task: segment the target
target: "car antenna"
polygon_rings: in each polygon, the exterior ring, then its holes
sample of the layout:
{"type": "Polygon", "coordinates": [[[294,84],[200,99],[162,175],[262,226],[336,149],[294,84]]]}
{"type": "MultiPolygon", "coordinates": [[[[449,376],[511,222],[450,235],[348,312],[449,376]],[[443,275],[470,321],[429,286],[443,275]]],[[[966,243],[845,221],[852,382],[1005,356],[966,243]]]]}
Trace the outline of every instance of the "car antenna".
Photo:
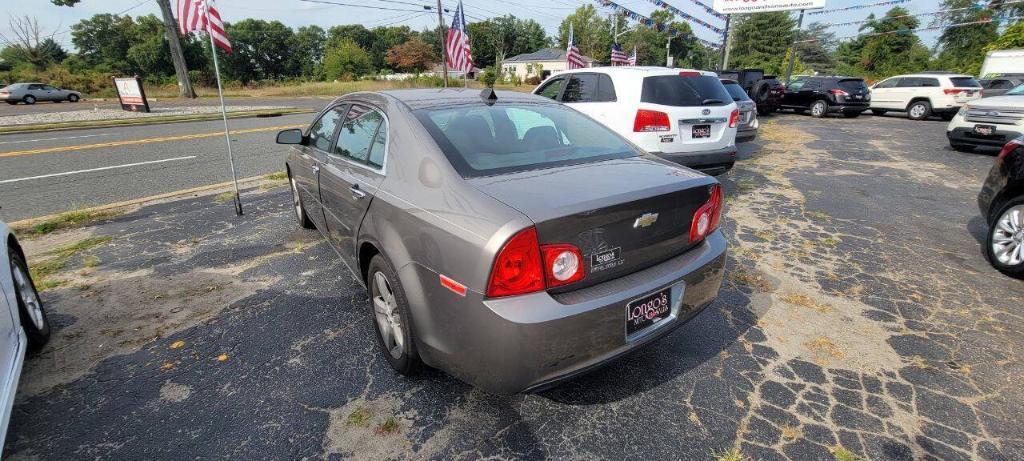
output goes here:
{"type": "Polygon", "coordinates": [[[480,94],[480,98],[489,106],[493,105],[497,101],[497,97],[495,91],[491,88],[484,88],[480,94]]]}

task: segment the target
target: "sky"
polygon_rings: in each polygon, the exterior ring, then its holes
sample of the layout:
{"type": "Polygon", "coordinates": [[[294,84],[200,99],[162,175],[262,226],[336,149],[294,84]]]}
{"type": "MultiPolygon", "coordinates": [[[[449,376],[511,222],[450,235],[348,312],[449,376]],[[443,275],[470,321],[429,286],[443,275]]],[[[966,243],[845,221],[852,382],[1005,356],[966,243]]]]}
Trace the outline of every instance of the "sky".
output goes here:
{"type": "MultiPolygon", "coordinates": [[[[343,3],[393,9],[386,10],[316,3],[300,0],[216,0],[222,19],[231,22],[249,17],[270,20],[278,20],[293,28],[314,24],[326,28],[342,24],[362,24],[369,28],[381,25],[407,25],[416,30],[437,26],[437,12],[419,11],[422,5],[436,5],[436,0],[328,0],[343,3]]],[[[136,16],[150,14],[159,15],[159,8],[153,0],[83,0],[74,7],[55,6],[48,0],[18,0],[30,6],[5,9],[7,14],[26,15],[37,18],[47,34],[56,33],[55,39],[68,49],[72,49],[69,26],[99,13],[121,13],[136,16]]],[[[524,19],[533,19],[542,25],[550,36],[557,35],[558,25],[564,17],[583,4],[592,4],[605,14],[611,13],[610,9],[600,7],[597,2],[590,0],[464,0],[468,23],[510,13],[524,19]]],[[[890,7],[876,7],[865,9],[809,16],[805,16],[805,25],[814,22],[827,22],[838,23],[861,20],[871,13],[884,14],[890,7]]],[[[666,0],[669,4],[720,28],[724,26],[724,22],[710,16],[689,0],[666,0]]],[[[645,16],[659,8],[647,0],[615,0],[621,5],[645,16]]],[[[916,0],[901,5],[916,14],[939,10],[939,0],[916,0]]],[[[827,0],[826,9],[840,8],[855,5],[873,3],[879,0],[827,0]]],[[[710,30],[692,23],[693,31],[701,38],[719,43],[722,37],[710,30]]],[[[857,35],[858,24],[833,28],[839,38],[857,35]]],[[[919,34],[927,46],[933,46],[939,31],[927,31],[919,34]]],[[[456,0],[442,0],[444,8],[454,11],[456,0]]],[[[0,21],[0,31],[8,36],[9,28],[5,21],[0,21]]],[[[933,16],[924,16],[919,19],[925,28],[933,16]]],[[[450,25],[451,13],[444,19],[450,25]]],[[[709,5],[713,0],[700,0],[709,5]]]]}

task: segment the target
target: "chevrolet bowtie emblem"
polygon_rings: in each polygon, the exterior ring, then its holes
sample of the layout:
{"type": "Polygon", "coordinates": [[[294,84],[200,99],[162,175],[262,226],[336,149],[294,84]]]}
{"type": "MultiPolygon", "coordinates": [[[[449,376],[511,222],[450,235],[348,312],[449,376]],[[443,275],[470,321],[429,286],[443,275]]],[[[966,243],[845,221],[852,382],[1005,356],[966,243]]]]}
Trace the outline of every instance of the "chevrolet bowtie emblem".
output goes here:
{"type": "Polygon", "coordinates": [[[657,221],[659,214],[657,213],[646,213],[635,219],[633,227],[637,229],[650,226],[657,221]]]}

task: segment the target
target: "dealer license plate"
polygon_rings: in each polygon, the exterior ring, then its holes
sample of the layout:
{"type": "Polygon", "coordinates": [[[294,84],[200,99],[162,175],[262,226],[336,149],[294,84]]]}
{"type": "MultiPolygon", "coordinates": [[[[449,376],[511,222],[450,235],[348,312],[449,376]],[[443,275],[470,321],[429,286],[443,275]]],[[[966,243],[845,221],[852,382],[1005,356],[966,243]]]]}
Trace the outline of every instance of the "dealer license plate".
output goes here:
{"type": "Polygon", "coordinates": [[[711,125],[705,124],[703,125],[694,125],[692,128],[692,138],[709,138],[711,135],[711,125]]]}
{"type": "Polygon", "coordinates": [[[650,327],[667,318],[671,315],[672,288],[670,287],[629,302],[626,307],[626,337],[650,327]]]}
{"type": "Polygon", "coordinates": [[[996,127],[992,125],[974,125],[974,132],[979,135],[987,136],[991,136],[995,133],[996,127]]]}

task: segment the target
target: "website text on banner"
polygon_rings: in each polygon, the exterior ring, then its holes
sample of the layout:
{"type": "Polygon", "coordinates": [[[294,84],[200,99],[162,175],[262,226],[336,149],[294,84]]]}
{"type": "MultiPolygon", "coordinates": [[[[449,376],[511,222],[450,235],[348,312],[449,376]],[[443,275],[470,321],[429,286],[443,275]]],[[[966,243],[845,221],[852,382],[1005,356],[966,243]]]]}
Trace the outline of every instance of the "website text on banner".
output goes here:
{"type": "Polygon", "coordinates": [[[761,12],[776,11],[818,9],[825,7],[826,0],[714,0],[713,4],[713,8],[720,13],[725,14],[737,14],[761,12]]]}

